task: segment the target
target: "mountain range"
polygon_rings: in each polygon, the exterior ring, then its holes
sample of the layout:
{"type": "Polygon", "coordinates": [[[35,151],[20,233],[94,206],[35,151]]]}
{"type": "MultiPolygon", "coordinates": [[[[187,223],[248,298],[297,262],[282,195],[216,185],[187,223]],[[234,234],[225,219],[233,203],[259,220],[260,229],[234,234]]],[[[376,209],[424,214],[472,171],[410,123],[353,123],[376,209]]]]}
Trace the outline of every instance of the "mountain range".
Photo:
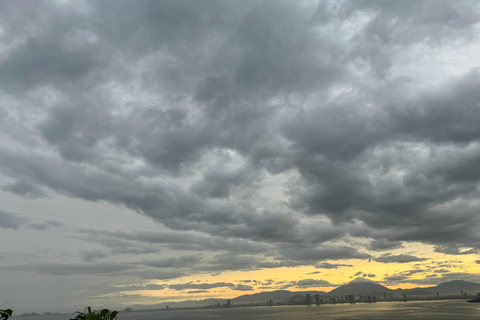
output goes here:
{"type": "MultiPolygon", "coordinates": [[[[430,287],[406,289],[390,289],[377,283],[371,281],[357,282],[352,282],[338,287],[329,292],[317,291],[297,291],[281,290],[269,291],[246,295],[242,295],[235,298],[231,299],[232,304],[244,304],[264,302],[269,300],[280,301],[302,300],[308,292],[313,297],[316,293],[324,298],[336,296],[355,295],[361,294],[365,296],[370,295],[381,296],[385,293],[390,296],[391,295],[424,296],[432,296],[438,292],[442,295],[459,295],[461,291],[473,294],[480,292],[480,284],[476,283],[459,280],[454,280],[430,287]]],[[[160,309],[164,308],[168,305],[172,308],[182,308],[200,306],[205,306],[218,303],[226,303],[227,299],[217,298],[219,299],[190,300],[179,302],[168,302],[152,305],[134,305],[133,309],[160,309]]]]}
{"type": "Polygon", "coordinates": [[[402,295],[404,294],[413,296],[414,295],[418,296],[427,295],[433,295],[437,292],[444,295],[458,294],[462,291],[464,292],[475,293],[480,292],[480,284],[461,280],[454,280],[448,282],[442,283],[438,285],[430,287],[406,289],[390,289],[382,285],[370,281],[360,282],[352,282],[348,284],[337,287],[339,288],[334,289],[327,294],[330,296],[342,296],[350,294],[359,295],[357,294],[368,295],[375,295],[379,296],[385,293],[388,295],[402,295]]]}

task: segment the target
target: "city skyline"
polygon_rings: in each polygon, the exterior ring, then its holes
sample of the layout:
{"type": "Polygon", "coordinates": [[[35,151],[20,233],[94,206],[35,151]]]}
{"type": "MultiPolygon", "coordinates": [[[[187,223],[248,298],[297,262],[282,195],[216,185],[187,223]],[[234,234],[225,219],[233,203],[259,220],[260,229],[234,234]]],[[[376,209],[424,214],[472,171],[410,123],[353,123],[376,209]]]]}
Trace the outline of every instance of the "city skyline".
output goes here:
{"type": "Polygon", "coordinates": [[[393,288],[427,287],[456,279],[480,283],[480,169],[480,3],[473,1],[188,1],[184,0],[134,1],[0,1],[0,288],[0,304],[7,301],[19,312],[64,312],[83,309],[86,305],[119,306],[224,297],[281,289],[326,291],[351,281],[372,281],[393,288]]]}

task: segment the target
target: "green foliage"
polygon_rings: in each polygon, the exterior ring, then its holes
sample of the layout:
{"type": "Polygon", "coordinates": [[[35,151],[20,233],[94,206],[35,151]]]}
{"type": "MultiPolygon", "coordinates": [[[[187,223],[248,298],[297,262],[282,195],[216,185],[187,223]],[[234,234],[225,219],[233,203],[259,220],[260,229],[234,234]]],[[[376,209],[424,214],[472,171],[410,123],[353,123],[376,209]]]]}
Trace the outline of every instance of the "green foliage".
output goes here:
{"type": "Polygon", "coordinates": [[[7,320],[10,316],[11,318],[11,316],[13,312],[11,309],[2,309],[4,310],[0,310],[0,319],[3,320],[7,320]]]}
{"type": "Polygon", "coordinates": [[[76,312],[77,314],[75,318],[69,319],[70,320],[110,320],[117,319],[118,311],[111,311],[108,309],[103,309],[99,311],[92,310],[90,306],[89,306],[83,311],[85,312],[76,312]]]}

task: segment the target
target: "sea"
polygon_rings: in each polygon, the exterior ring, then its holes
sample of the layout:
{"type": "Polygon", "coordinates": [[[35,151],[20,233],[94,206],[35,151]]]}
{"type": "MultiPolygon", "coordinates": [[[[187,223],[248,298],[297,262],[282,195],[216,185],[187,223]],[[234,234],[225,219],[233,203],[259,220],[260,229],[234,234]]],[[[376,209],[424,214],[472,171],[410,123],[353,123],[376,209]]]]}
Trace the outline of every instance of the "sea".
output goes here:
{"type": "MultiPolygon", "coordinates": [[[[392,320],[396,319],[423,320],[443,320],[480,319],[480,303],[469,303],[464,300],[439,300],[429,301],[387,302],[327,305],[297,306],[249,307],[240,307],[209,309],[168,310],[121,312],[117,320],[206,320],[214,319],[219,320],[223,319],[234,320],[296,320],[310,319],[321,320],[362,320],[385,319],[392,320]]],[[[15,317],[11,320],[68,320],[71,315],[55,315],[30,318],[15,317]]]]}

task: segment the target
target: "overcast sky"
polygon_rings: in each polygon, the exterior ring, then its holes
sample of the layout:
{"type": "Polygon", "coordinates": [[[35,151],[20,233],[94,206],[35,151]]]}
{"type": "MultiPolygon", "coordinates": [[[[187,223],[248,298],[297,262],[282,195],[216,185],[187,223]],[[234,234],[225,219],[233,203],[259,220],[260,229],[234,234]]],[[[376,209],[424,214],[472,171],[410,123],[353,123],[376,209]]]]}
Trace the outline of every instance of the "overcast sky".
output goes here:
{"type": "Polygon", "coordinates": [[[123,307],[177,300],[229,297],[266,290],[315,288],[327,291],[359,276],[391,287],[429,285],[453,279],[480,281],[480,89],[480,5],[478,1],[180,1],[4,1],[0,1],[0,303],[7,301],[17,312],[74,311],[86,306],[123,307]]]}

